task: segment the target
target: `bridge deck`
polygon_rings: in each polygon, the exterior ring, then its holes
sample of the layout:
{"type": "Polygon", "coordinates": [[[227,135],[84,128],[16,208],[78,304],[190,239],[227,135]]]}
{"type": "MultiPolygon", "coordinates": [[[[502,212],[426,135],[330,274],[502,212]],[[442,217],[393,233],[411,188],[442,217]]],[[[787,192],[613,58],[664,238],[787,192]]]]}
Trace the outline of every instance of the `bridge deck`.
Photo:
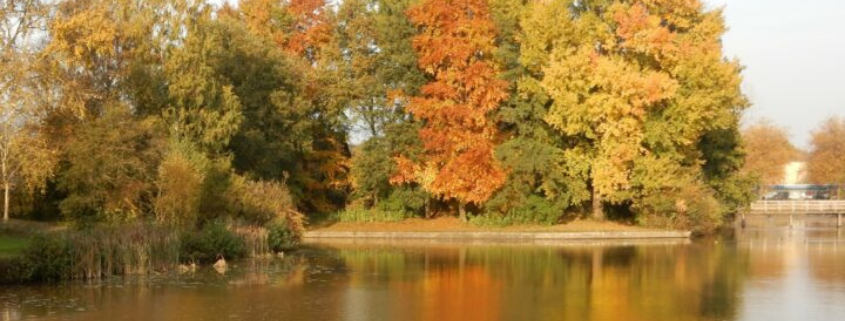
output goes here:
{"type": "Polygon", "coordinates": [[[751,204],[750,210],[745,214],[757,214],[774,215],[781,214],[785,215],[830,214],[845,214],[845,200],[786,200],[770,201],[757,201],[751,204]]]}

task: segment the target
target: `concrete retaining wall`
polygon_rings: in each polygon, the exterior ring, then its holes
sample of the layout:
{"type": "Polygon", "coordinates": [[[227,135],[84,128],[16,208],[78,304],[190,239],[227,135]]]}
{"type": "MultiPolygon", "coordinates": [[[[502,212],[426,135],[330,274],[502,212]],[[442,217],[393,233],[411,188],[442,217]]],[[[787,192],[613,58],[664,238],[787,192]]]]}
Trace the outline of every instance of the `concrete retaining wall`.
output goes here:
{"type": "Polygon", "coordinates": [[[631,239],[654,239],[677,238],[690,238],[690,232],[686,231],[617,231],[595,232],[396,232],[344,231],[309,231],[304,233],[304,238],[309,239],[332,238],[359,238],[382,239],[443,239],[466,240],[521,240],[525,241],[538,240],[582,240],[631,239]]]}

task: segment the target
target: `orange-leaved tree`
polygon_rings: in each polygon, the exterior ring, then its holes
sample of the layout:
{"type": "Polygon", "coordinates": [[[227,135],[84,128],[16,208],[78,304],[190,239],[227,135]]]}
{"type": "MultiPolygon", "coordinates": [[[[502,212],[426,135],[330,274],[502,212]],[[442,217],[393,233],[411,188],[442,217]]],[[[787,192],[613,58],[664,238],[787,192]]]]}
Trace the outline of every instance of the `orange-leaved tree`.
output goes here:
{"type": "Polygon", "coordinates": [[[491,18],[487,0],[426,0],[408,10],[408,16],[420,31],[413,41],[413,46],[419,57],[419,67],[429,75],[431,81],[422,87],[421,95],[412,99],[408,110],[425,124],[419,134],[424,144],[425,156],[418,164],[405,159],[399,158],[399,174],[391,181],[395,183],[414,182],[419,183],[430,192],[445,199],[457,201],[461,219],[466,220],[465,207],[467,203],[482,204],[504,183],[506,175],[493,156],[497,131],[494,122],[489,116],[507,96],[508,83],[497,78],[499,70],[492,60],[497,31],[491,18]]]}

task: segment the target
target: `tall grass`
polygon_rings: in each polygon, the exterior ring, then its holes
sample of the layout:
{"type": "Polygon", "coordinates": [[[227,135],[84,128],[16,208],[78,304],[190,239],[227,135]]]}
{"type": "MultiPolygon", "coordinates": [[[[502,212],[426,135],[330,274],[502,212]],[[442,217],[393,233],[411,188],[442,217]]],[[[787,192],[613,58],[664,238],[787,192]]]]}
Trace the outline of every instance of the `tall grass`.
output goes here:
{"type": "Polygon", "coordinates": [[[171,229],[148,225],[136,225],[126,227],[99,229],[70,234],[66,235],[68,244],[73,244],[73,263],[71,278],[76,279],[98,279],[106,276],[132,274],[143,274],[152,271],[161,271],[166,270],[178,263],[180,244],[178,233],[171,229]]]}
{"type": "Polygon", "coordinates": [[[234,234],[242,239],[244,244],[244,254],[248,257],[258,257],[265,256],[269,254],[272,254],[268,240],[269,233],[267,229],[259,226],[243,225],[236,225],[229,228],[234,234]]]}
{"type": "Polygon", "coordinates": [[[112,276],[171,271],[181,262],[212,263],[219,254],[228,259],[265,256],[298,244],[299,232],[277,224],[266,227],[244,224],[227,224],[218,222],[209,224],[197,231],[186,231],[155,224],[138,224],[119,226],[98,226],[80,230],[67,230],[40,234],[33,237],[27,248],[14,257],[0,260],[0,268],[6,273],[0,273],[0,283],[43,282],[73,279],[96,280],[112,276]]]}
{"type": "Polygon", "coordinates": [[[166,270],[178,263],[180,243],[178,233],[173,230],[157,226],[139,224],[117,227],[102,227],[80,230],[71,230],[35,236],[30,245],[17,260],[13,263],[16,281],[52,281],[66,279],[77,279],[94,280],[109,276],[142,273],[166,270]]]}

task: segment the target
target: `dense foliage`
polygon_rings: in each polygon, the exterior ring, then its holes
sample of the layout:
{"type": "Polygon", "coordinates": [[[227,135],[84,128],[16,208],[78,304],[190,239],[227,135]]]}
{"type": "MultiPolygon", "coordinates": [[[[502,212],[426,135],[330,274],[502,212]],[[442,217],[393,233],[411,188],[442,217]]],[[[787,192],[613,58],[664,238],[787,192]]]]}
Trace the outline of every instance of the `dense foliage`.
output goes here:
{"type": "Polygon", "coordinates": [[[785,174],[785,166],[790,162],[796,161],[800,159],[798,150],[790,143],[788,132],[783,128],[776,126],[766,120],[762,120],[744,129],[742,133],[747,153],[746,162],[743,170],[749,174],[758,176],[761,184],[777,184],[783,181],[785,174]]]}
{"type": "Polygon", "coordinates": [[[845,183],[845,147],[845,119],[838,117],[831,117],[825,121],[813,132],[811,140],[811,149],[809,152],[807,167],[810,181],[814,183],[819,183],[823,184],[830,183],[842,184],[845,183]]]}
{"type": "MultiPolygon", "coordinates": [[[[291,246],[281,239],[302,229],[304,215],[337,213],[348,220],[365,221],[366,214],[394,218],[456,213],[482,215],[492,222],[554,224],[573,214],[609,215],[651,225],[709,228],[749,201],[750,179],[740,173],[744,157],[738,122],[748,103],[740,91],[740,64],[723,58],[720,38],[726,32],[721,11],[706,9],[701,1],[656,0],[538,1],[504,0],[349,0],[334,4],[319,0],[242,0],[236,7],[184,0],[10,0],[7,7],[33,9],[3,12],[4,26],[26,21],[23,41],[3,32],[3,102],[0,113],[5,125],[0,144],[4,164],[16,164],[14,176],[3,167],[4,198],[39,206],[16,206],[17,212],[60,213],[63,219],[82,224],[148,221],[192,232],[225,221],[268,227],[273,249],[291,246]]],[[[209,229],[194,236],[226,243],[209,229]]]]}

